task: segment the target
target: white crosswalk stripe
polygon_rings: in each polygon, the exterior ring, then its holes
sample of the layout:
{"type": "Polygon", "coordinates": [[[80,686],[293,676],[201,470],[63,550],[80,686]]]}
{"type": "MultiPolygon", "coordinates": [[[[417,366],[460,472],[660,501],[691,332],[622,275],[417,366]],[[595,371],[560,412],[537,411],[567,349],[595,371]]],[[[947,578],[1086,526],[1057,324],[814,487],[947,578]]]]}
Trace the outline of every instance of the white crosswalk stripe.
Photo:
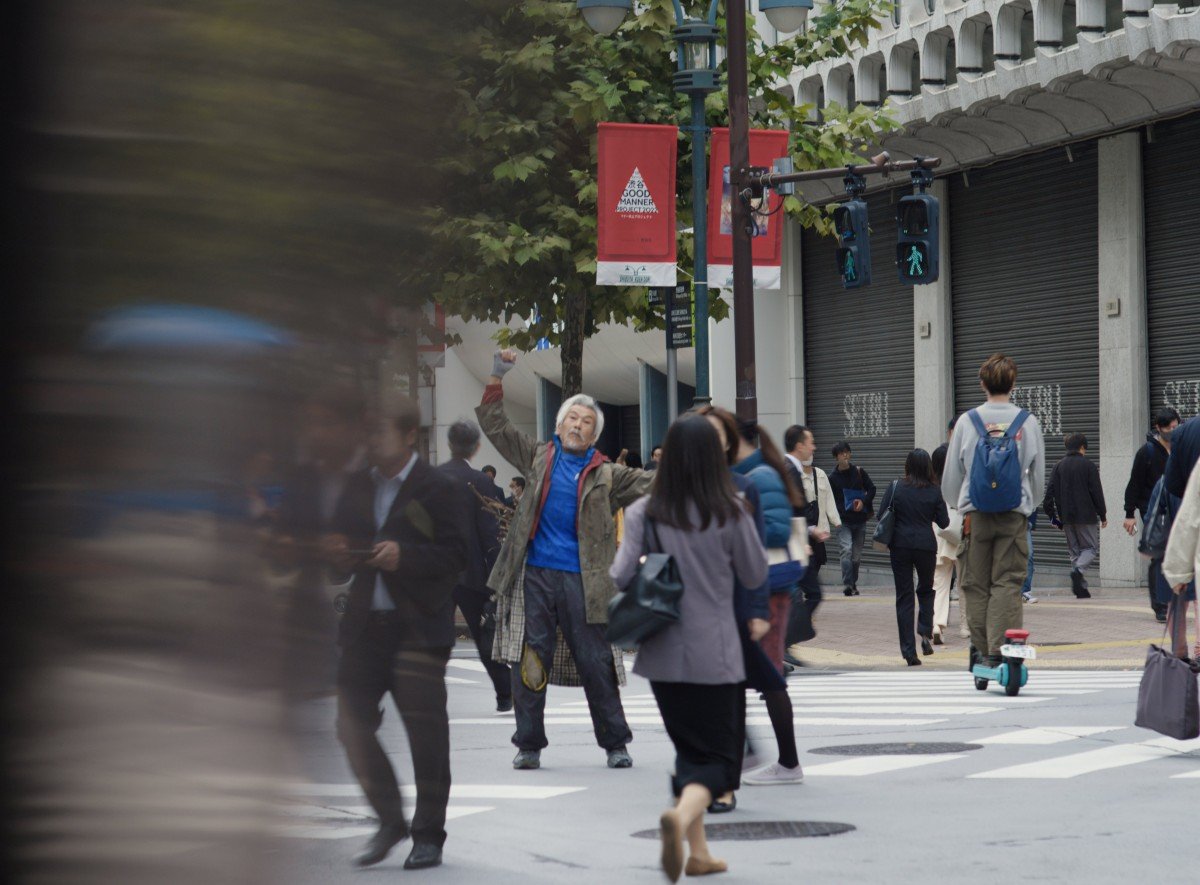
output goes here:
{"type": "Polygon", "coordinates": [[[1170,757],[1200,749],[1200,740],[1180,741],[1168,738],[1157,738],[1150,740],[1126,744],[1118,744],[1084,752],[971,774],[969,778],[1008,779],[1067,779],[1170,757]]]}
{"type": "MultiPolygon", "coordinates": [[[[886,727],[945,723],[947,717],[978,716],[1016,708],[1050,705],[1056,698],[1085,695],[1102,691],[1136,686],[1141,674],[1133,672],[1075,671],[1049,671],[1031,674],[1030,682],[1017,697],[1007,697],[997,685],[985,692],[976,691],[969,675],[962,671],[928,671],[920,673],[887,671],[820,674],[810,672],[790,680],[787,688],[793,701],[795,722],[798,726],[859,725],[886,727]]],[[[648,693],[624,694],[622,699],[631,728],[663,728],[653,695],[648,693]]],[[[572,727],[592,725],[585,700],[572,700],[545,709],[547,725],[572,727]]],[[[752,726],[768,725],[763,702],[752,694],[748,700],[748,724],[752,726]]],[[[510,725],[507,719],[474,717],[452,720],[452,725],[510,725]]]]}
{"type": "MultiPolygon", "coordinates": [[[[277,803],[277,812],[283,820],[275,829],[277,835],[287,838],[324,840],[358,838],[374,834],[378,828],[373,809],[363,800],[360,785],[351,783],[306,783],[285,784],[282,791],[291,800],[277,803]]],[[[480,785],[454,784],[451,788],[451,802],[447,809],[447,821],[495,810],[499,805],[462,804],[455,800],[481,800],[493,802],[508,800],[542,801],[582,791],[585,787],[493,784],[480,785]]],[[[407,792],[404,796],[406,810],[410,815],[412,798],[407,792]]]]}

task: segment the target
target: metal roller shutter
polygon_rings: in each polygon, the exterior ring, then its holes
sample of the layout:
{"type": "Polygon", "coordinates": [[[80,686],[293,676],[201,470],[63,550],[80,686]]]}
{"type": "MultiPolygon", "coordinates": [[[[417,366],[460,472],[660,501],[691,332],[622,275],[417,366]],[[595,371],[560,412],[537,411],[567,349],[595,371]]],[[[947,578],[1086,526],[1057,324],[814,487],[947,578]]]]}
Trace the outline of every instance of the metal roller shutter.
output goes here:
{"type": "MultiPolygon", "coordinates": [[[[1018,362],[1019,376],[1014,401],[1037,416],[1045,437],[1047,474],[1064,455],[1063,435],[1078,431],[1089,440],[1088,458],[1099,463],[1097,149],[1093,143],[1072,146],[1073,163],[1062,148],[968,173],[967,183],[958,175],[951,179],[949,215],[956,402],[958,414],[983,402],[978,377],[979,366],[992,352],[1004,352],[1018,362]]],[[[1034,540],[1036,566],[1070,568],[1064,538],[1042,518],[1034,540]]],[[[1109,509],[1117,516],[1123,489],[1105,489],[1109,509]]]]}
{"type": "Polygon", "coordinates": [[[1194,152],[1200,141],[1200,113],[1155,126],[1153,141],[1145,146],[1143,155],[1150,392],[1151,407],[1174,406],[1185,420],[1200,413],[1200,284],[1193,241],[1196,207],[1200,202],[1200,169],[1196,166],[1194,152]]]}
{"type": "MultiPolygon", "coordinates": [[[[851,444],[854,462],[865,469],[880,490],[900,474],[914,440],[913,313],[912,287],[899,284],[894,263],[896,228],[893,191],[868,196],[871,231],[873,283],[865,289],[843,290],[835,261],[836,239],[805,230],[802,253],[807,421],[817,441],[816,464],[830,473],[836,466],[830,450],[842,438],[851,444]]],[[[874,552],[869,542],[862,558],[867,566],[889,569],[887,555],[874,552]]],[[[836,547],[832,547],[825,573],[832,582],[838,573],[836,547]]]]}

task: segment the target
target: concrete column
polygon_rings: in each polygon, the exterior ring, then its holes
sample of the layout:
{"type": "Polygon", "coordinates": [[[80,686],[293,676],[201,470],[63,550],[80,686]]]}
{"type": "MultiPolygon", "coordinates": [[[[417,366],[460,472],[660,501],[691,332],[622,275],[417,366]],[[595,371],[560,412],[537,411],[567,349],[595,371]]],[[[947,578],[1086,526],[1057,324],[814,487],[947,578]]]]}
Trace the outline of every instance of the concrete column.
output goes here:
{"type": "Polygon", "coordinates": [[[949,188],[944,180],[937,180],[932,186],[931,193],[938,198],[940,206],[939,256],[939,279],[932,284],[913,286],[914,324],[914,444],[931,452],[946,439],[946,427],[954,412],[954,383],[953,334],[949,237],[949,188]]]}
{"type": "Polygon", "coordinates": [[[1122,531],[1123,495],[1133,458],[1149,423],[1149,382],[1141,140],[1137,131],[1099,139],[1099,245],[1098,311],[1099,315],[1100,471],[1108,512],[1108,529],[1101,531],[1101,581],[1103,586],[1131,586],[1145,581],[1145,563],[1136,552],[1136,544],[1122,531]]]}

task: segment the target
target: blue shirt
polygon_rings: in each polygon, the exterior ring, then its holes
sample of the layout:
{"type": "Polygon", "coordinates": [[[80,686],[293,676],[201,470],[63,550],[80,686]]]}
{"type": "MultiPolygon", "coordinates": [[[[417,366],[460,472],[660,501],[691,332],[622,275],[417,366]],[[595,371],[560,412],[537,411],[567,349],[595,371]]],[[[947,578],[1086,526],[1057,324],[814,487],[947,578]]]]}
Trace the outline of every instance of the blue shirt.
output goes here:
{"type": "Polygon", "coordinates": [[[562,449],[560,441],[555,438],[556,455],[550,479],[549,490],[539,518],[538,527],[527,556],[527,565],[580,574],[577,522],[579,483],[584,470],[593,457],[593,448],[582,455],[574,455],[562,449]]]}
{"type": "MultiPolygon", "coordinates": [[[[372,469],[371,476],[376,485],[374,505],[374,518],[377,532],[381,529],[402,486],[411,472],[417,460],[415,452],[406,465],[395,477],[387,478],[376,468],[372,469]]],[[[371,610],[376,611],[394,610],[395,606],[386,588],[382,571],[377,573],[373,594],[371,610]]]]}

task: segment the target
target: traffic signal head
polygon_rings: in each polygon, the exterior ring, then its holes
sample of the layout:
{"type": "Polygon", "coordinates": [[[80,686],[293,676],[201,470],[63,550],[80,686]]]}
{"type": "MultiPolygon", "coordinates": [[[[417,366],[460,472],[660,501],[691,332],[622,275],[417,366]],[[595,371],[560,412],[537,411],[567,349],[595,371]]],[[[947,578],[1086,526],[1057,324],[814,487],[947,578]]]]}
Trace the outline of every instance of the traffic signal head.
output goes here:
{"type": "Polygon", "coordinates": [[[842,278],[844,288],[854,288],[871,284],[871,261],[867,203],[860,199],[853,199],[840,205],[834,210],[833,218],[840,245],[836,252],[838,272],[842,278]]]}
{"type": "Polygon", "coordinates": [[[932,283],[938,279],[939,263],[939,205],[936,197],[923,193],[902,197],[897,206],[898,236],[896,250],[896,261],[900,282],[909,285],[932,283]]]}

